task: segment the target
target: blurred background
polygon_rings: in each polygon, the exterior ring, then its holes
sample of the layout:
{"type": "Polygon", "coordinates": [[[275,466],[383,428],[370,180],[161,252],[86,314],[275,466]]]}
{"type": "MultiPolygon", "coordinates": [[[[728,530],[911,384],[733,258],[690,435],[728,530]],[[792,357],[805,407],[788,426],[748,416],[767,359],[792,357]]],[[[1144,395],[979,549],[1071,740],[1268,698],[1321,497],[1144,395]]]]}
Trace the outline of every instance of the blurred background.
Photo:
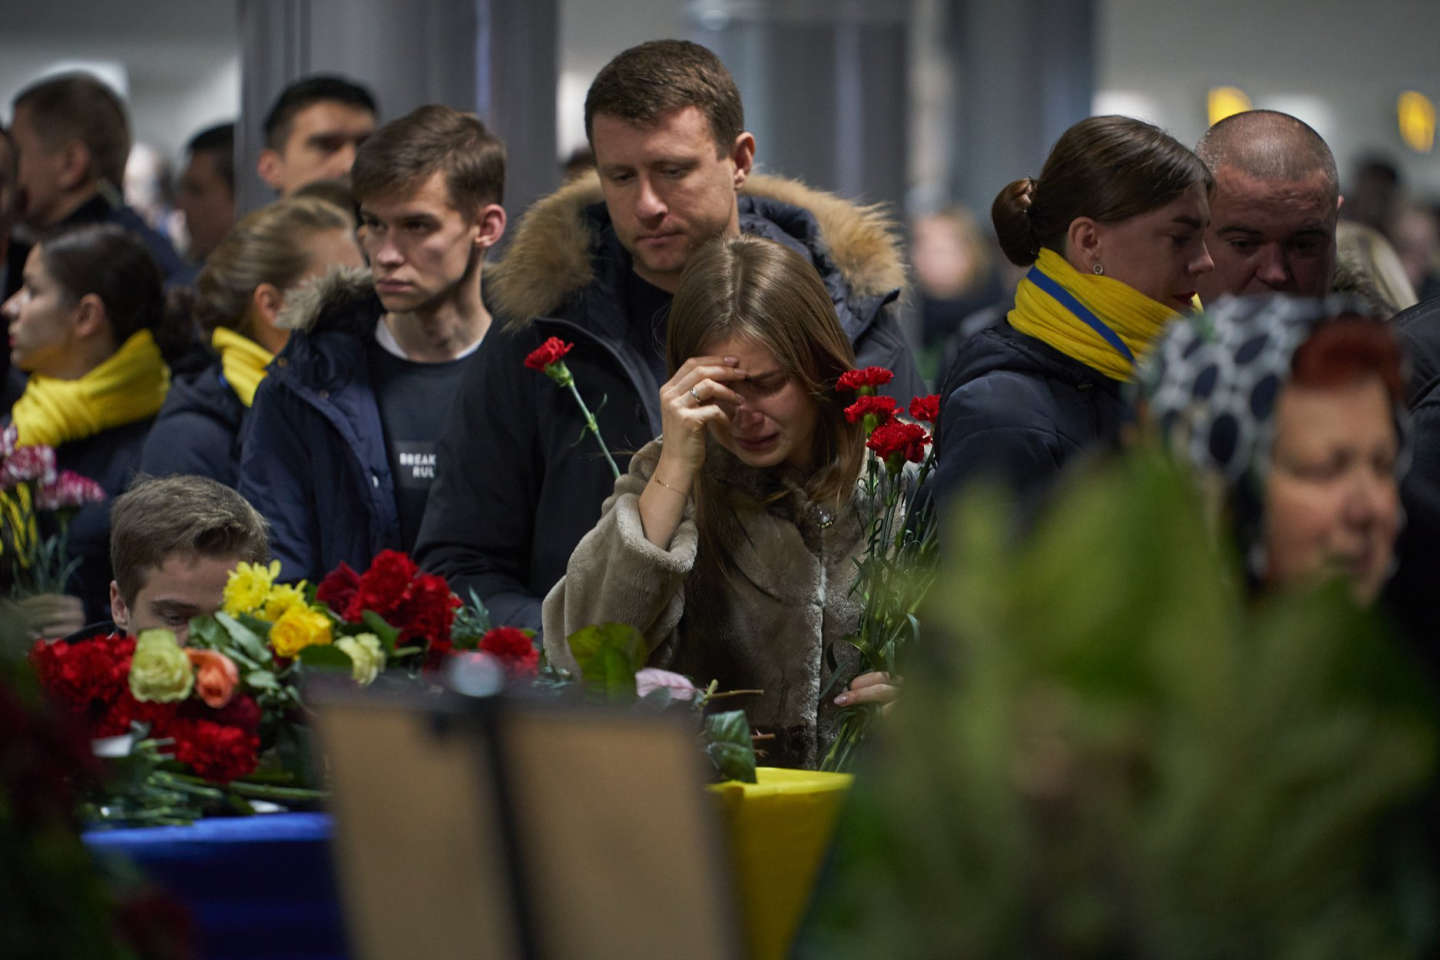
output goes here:
{"type": "MultiPolygon", "coordinates": [[[[136,144],[128,192],[137,207],[178,234],[169,199],[186,140],[209,124],[237,118],[238,207],[243,212],[272,198],[254,173],[261,119],[282,86],[304,73],[338,70],[375,89],[384,121],[432,99],[477,111],[506,141],[511,155],[507,204],[513,216],[561,182],[563,159],[585,141],[582,112],[585,90],[597,69],[624,46],[659,36],[689,37],[718,51],[741,86],[760,166],[891,208],[913,242],[919,291],[962,315],[1009,282],[990,239],[988,204],[1005,182],[1037,172],[1050,145],[1065,127],[1093,111],[1141,116],[1191,144],[1212,120],[1248,106],[1282,109],[1310,123],[1332,145],[1341,169],[1348,215],[1381,229],[1421,276],[1436,255],[1436,214],[1440,199],[1440,155],[1434,144],[1435,104],[1440,102],[1440,4],[1430,0],[1213,0],[1201,5],[1128,0],[471,0],[132,0],[121,3],[0,0],[0,114],[8,124],[10,100],[21,87],[44,74],[79,67],[97,72],[128,98],[136,144]]],[[[911,333],[924,337],[918,316],[911,333]]]]}

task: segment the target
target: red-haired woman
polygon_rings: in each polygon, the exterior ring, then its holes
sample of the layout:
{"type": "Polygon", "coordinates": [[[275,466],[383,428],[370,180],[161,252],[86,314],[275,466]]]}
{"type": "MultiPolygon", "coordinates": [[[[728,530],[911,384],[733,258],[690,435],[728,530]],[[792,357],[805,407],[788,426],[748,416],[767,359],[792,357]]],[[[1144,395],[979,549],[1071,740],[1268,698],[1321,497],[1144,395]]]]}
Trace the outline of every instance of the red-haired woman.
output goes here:
{"type": "Polygon", "coordinates": [[[1182,456],[1225,481],[1229,513],[1246,556],[1248,573],[1257,589],[1273,589],[1332,576],[1347,577],[1359,602],[1372,603],[1393,569],[1395,540],[1401,521],[1398,486],[1404,462],[1404,379],[1401,347],[1387,324],[1360,302],[1342,297],[1319,301],[1277,297],[1222,300],[1203,315],[1173,325],[1140,375],[1146,415],[1182,456]]]}

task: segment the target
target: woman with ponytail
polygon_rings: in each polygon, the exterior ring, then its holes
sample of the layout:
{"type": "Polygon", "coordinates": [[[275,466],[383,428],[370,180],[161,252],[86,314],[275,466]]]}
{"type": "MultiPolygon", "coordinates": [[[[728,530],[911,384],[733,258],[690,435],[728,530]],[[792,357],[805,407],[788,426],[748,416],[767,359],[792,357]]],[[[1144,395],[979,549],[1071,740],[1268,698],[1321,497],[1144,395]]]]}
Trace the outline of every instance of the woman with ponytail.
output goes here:
{"type": "Polygon", "coordinates": [[[975,336],[944,379],[942,414],[937,429],[937,495],[948,500],[977,478],[1000,483],[1016,494],[1025,513],[1033,509],[1067,462],[1082,451],[1113,446],[1132,412],[1121,388],[1169,322],[1193,307],[1196,276],[1214,268],[1202,238],[1209,219],[1210,172],[1191,151],[1153,125],[1126,117],[1106,116],[1085,119],[1067,130],[1053,148],[1039,178],[1016,180],[998,193],[991,216],[1004,254],[1015,264],[1031,268],[1020,284],[1007,322],[975,336]]]}
{"type": "Polygon", "coordinates": [[[240,430],[268,364],[287,342],[289,331],[278,326],[276,320],[286,300],[302,283],[337,266],[364,267],[364,260],[354,238],[354,220],[348,212],[322,199],[305,197],[283,200],[257,210],[240,221],[209,256],[193,290],[177,309],[188,311],[213,350],[210,362],[194,372],[178,376],[144,448],[142,466],[147,475],[194,474],[206,476],[233,487],[237,484],[240,430]]]}
{"type": "MultiPolygon", "coordinates": [[[[93,479],[112,497],[122,492],[138,469],[144,439],[166,396],[171,377],[156,340],[167,341],[162,276],[144,245],[133,235],[114,225],[86,225],[43,238],[32,248],[25,263],[22,288],[4,304],[12,363],[30,375],[24,391],[8,413],[21,445],[47,444],[56,450],[57,466],[93,479]]],[[[70,522],[69,550],[81,562],[66,591],[82,602],[86,621],[104,620],[109,605],[108,502],[82,507],[70,522]]],[[[49,622],[51,636],[82,624],[63,618],[49,622]]]]}

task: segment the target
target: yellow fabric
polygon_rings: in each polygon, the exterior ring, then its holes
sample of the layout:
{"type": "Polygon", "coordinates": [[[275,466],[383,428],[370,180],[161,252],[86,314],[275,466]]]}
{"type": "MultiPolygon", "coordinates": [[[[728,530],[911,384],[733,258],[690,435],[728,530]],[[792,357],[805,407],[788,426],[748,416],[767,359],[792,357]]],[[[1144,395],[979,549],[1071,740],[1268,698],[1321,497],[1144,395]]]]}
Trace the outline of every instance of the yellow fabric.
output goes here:
{"type": "Polygon", "coordinates": [[[18,430],[18,444],[57,446],[155,415],[163,404],[171,377],[149,330],[141,330],[127,339],[115,353],[78,380],[60,380],[32,373],[24,392],[12,409],[12,420],[18,430]]]}
{"type": "MultiPolygon", "coordinates": [[[[1179,315],[1175,310],[1136,291],[1123,282],[1107,276],[1082,273],[1056,252],[1044,247],[1035,266],[1083,304],[1116,333],[1139,361],[1169,322],[1179,315]]],[[[1014,308],[1007,316],[1012,327],[1047,344],[1112,379],[1123,382],[1133,377],[1133,364],[1101,335],[1026,277],[1019,282],[1014,308]]]]}
{"type": "Polygon", "coordinates": [[[848,774],[759,767],[755,785],[730,781],[707,788],[719,798],[729,837],[729,847],[741,900],[748,950],[746,955],[761,960],[786,957],[810,899],[818,871],[829,847],[835,824],[854,777],[848,774]]]}
{"type": "Polygon", "coordinates": [[[217,327],[212,334],[212,345],[220,353],[223,375],[236,395],[247,408],[252,406],[255,393],[266,374],[266,367],[273,359],[274,355],[249,338],[223,327],[217,327]]]}

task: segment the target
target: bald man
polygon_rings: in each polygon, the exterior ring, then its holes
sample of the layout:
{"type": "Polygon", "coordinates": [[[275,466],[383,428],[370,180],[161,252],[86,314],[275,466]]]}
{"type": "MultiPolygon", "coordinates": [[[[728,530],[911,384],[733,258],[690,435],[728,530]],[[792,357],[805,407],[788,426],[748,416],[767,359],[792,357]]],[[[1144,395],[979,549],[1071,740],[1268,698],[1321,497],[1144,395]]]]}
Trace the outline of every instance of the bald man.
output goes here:
{"type": "Polygon", "coordinates": [[[1236,114],[1210,127],[1195,149],[1214,175],[1216,187],[1210,203],[1211,223],[1205,239],[1216,269],[1196,278],[1199,295],[1206,303],[1223,295],[1280,292],[1309,296],[1324,296],[1334,280],[1336,257],[1336,224],[1341,200],[1336,162],[1327,144],[1310,126],[1287,114],[1262,109],[1236,114]]]}

